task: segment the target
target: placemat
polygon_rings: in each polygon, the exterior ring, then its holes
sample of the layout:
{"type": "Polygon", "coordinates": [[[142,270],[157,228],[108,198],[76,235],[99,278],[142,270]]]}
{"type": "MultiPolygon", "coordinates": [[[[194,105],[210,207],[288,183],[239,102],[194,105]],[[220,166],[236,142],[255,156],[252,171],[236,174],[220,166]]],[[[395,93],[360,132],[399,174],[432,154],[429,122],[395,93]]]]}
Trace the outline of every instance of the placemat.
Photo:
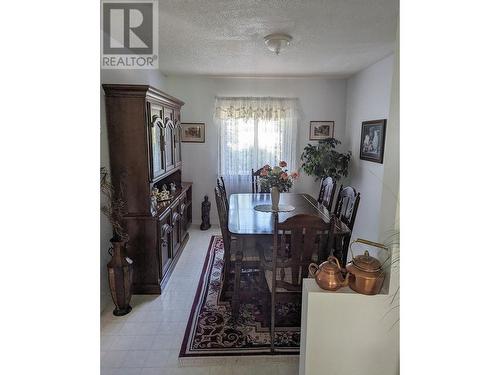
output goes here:
{"type": "MultiPolygon", "coordinates": [[[[266,204],[268,205],[258,205],[253,208],[257,211],[266,212],[276,212],[272,210],[272,205],[266,204]]],[[[295,208],[294,206],[290,205],[278,205],[278,210],[277,212],[289,212],[294,210],[295,208]]]]}

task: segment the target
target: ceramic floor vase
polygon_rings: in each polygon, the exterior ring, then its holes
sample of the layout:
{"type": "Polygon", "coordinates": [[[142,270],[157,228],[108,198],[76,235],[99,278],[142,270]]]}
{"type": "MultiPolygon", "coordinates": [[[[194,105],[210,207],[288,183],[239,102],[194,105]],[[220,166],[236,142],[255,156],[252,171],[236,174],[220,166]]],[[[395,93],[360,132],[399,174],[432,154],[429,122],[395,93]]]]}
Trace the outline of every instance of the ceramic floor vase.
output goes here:
{"type": "Polygon", "coordinates": [[[108,277],[111,294],[114,303],[116,307],[113,312],[114,315],[119,316],[128,314],[133,309],[130,305],[132,284],[133,263],[131,259],[126,256],[126,242],[122,241],[111,241],[112,245],[110,249],[111,259],[107,265],[108,271],[108,277]]]}
{"type": "Polygon", "coordinates": [[[276,187],[272,187],[271,191],[272,209],[274,211],[278,211],[279,206],[280,194],[279,189],[276,187]]]}

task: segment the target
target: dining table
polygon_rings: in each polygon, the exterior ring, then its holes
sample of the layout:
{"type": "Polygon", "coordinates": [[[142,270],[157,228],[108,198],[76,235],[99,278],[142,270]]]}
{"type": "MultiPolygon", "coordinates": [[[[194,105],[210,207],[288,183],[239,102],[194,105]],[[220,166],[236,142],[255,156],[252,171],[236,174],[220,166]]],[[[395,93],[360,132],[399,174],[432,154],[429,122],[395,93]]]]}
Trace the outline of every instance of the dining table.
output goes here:
{"type": "MultiPolygon", "coordinates": [[[[235,253],[235,270],[234,289],[232,299],[232,309],[234,314],[238,314],[240,301],[240,283],[242,263],[249,240],[272,239],[274,220],[273,211],[266,212],[258,209],[263,206],[271,206],[271,193],[239,193],[230,195],[228,211],[228,229],[231,236],[237,240],[237,247],[235,253]]],[[[278,210],[278,221],[282,222],[291,217],[300,214],[304,214],[318,216],[328,223],[331,219],[336,221],[334,228],[334,236],[347,236],[351,233],[346,224],[336,217],[331,215],[328,209],[307,193],[281,193],[279,205],[284,211],[278,210]]],[[[329,254],[318,254],[320,261],[325,259],[329,254]]]]}

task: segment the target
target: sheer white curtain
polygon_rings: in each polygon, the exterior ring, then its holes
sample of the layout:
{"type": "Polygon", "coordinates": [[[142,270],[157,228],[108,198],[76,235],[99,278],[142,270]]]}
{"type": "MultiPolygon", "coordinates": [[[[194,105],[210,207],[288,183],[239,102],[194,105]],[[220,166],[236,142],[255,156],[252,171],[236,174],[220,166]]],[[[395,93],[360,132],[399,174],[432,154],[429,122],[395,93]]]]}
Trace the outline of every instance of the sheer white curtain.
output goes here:
{"type": "Polygon", "coordinates": [[[219,131],[219,153],[218,174],[224,177],[227,189],[230,193],[251,192],[251,168],[255,170],[266,164],[277,165],[279,161],[284,160],[289,163],[288,170],[292,171],[296,170],[296,148],[297,126],[299,110],[298,99],[292,98],[279,98],[265,97],[261,98],[243,97],[226,98],[216,98],[215,109],[215,118],[219,131]]]}

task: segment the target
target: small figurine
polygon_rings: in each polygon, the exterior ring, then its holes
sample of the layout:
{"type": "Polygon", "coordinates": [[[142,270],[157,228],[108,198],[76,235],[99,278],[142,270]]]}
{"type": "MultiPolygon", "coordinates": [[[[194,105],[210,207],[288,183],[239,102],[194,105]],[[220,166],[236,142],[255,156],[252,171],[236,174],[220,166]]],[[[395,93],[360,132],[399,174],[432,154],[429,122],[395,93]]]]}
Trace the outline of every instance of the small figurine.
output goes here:
{"type": "Polygon", "coordinates": [[[210,220],[210,212],[211,204],[208,199],[208,196],[205,195],[204,200],[201,205],[202,215],[202,223],[200,226],[200,230],[206,230],[210,228],[211,227],[210,220]]]}
{"type": "Polygon", "coordinates": [[[158,206],[157,197],[157,191],[158,189],[154,188],[152,192],[150,197],[151,201],[150,209],[152,216],[155,216],[157,212],[157,204],[158,206]],[[156,191],[154,190],[156,189],[156,191]]]}
{"type": "Polygon", "coordinates": [[[173,181],[170,185],[170,192],[173,193],[176,191],[176,187],[174,182],[173,181]]]}
{"type": "Polygon", "coordinates": [[[158,193],[158,201],[162,202],[166,201],[170,199],[170,193],[167,189],[167,187],[165,184],[162,186],[162,190],[158,193]]]}

